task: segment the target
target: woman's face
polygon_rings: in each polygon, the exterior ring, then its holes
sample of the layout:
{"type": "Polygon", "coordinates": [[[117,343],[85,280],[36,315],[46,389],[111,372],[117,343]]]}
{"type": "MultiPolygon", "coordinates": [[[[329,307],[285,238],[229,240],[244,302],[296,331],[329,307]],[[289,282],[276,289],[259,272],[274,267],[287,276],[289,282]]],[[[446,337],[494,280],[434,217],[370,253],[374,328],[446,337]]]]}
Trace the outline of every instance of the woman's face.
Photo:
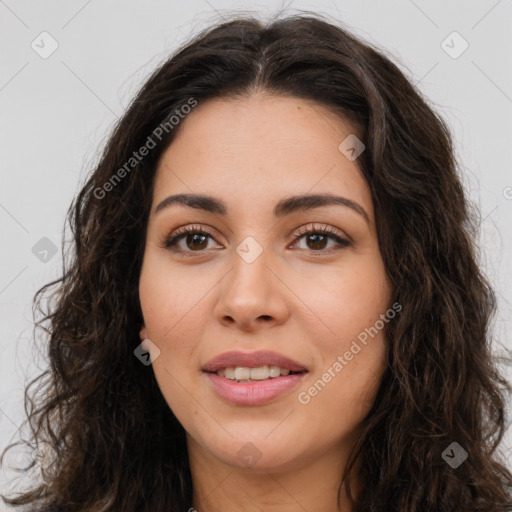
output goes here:
{"type": "Polygon", "coordinates": [[[349,124],[316,103],[294,98],[256,94],[245,100],[212,100],[196,106],[181,123],[180,132],[160,160],[157,171],[139,287],[144,323],[140,338],[149,338],[159,352],[148,342],[153,358],[152,366],[162,394],[187,433],[190,455],[235,466],[266,470],[296,468],[324,457],[339,457],[351,448],[359,425],[373,403],[385,365],[385,341],[382,330],[392,293],[379,249],[370,189],[356,166],[355,153],[347,151],[354,130],[349,124]],[[208,362],[232,350],[243,353],[209,368],[241,367],[226,377],[205,371],[208,362]],[[305,373],[284,375],[289,361],[255,356],[259,350],[295,361],[305,373]],[[179,194],[209,196],[209,201],[191,201],[189,205],[166,198],[179,194]],[[334,203],[291,198],[324,195],[343,198],[334,203]],[[193,229],[166,247],[166,241],[186,227],[193,229]],[[247,379],[251,375],[257,381],[237,382],[229,378],[247,379]]]}

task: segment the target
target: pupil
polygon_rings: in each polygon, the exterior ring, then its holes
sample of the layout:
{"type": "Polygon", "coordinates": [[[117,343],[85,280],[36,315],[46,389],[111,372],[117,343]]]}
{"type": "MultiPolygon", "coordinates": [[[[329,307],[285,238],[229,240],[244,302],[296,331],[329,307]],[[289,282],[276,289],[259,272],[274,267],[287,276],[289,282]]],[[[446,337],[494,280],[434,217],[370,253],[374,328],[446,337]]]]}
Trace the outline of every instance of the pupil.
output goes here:
{"type": "Polygon", "coordinates": [[[192,245],[191,243],[192,247],[200,248],[204,248],[201,246],[194,245],[197,240],[198,237],[203,239],[203,243],[204,245],[204,240],[206,240],[206,236],[204,235],[194,234],[188,236],[193,238],[191,239],[195,241],[193,243],[192,245]]]}
{"type": "MultiPolygon", "coordinates": [[[[308,237],[311,242],[314,238],[315,239],[317,240],[312,242],[315,244],[325,242],[325,235],[319,234],[312,234],[308,237]],[[319,238],[324,239],[319,242],[318,239],[319,238]]],[[[324,246],[320,247],[320,248],[324,248],[322,247],[324,246]]],[[[319,247],[316,247],[314,248],[318,248],[319,247]]]]}

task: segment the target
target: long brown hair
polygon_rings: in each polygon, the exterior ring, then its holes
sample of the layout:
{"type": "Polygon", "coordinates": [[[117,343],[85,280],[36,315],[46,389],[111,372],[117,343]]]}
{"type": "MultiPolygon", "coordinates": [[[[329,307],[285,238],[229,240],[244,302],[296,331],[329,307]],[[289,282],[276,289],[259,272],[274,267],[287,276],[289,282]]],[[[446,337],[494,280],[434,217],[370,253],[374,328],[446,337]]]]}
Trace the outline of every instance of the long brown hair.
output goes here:
{"type": "MultiPolygon", "coordinates": [[[[170,123],[168,117],[183,112],[183,105],[219,97],[244,98],[258,88],[274,94],[314,100],[350,120],[359,131],[367,148],[357,160],[372,193],[382,256],[394,288],[394,300],[402,305],[401,315],[387,325],[388,363],[375,403],[363,423],[363,434],[353,450],[353,461],[360,460],[358,479],[362,492],[351,493],[354,512],[486,511],[501,512],[512,510],[512,474],[498,459],[497,449],[504,433],[504,392],[511,389],[495,367],[490,349],[489,324],[496,307],[495,294],[478,267],[473,240],[477,223],[465,198],[448,128],[428,102],[395,65],[378,50],[336,24],[306,12],[265,24],[251,17],[239,16],[207,29],[186,44],[151,75],[116,126],[97,165],[68,211],[73,238],[72,252],[66,253],[63,277],[42,287],[34,297],[35,324],[48,335],[50,368],[31,382],[26,391],[26,407],[33,438],[30,447],[46,446],[41,482],[17,497],[4,498],[5,502],[43,512],[185,511],[192,505],[192,484],[183,429],[164,400],[152,371],[134,356],[143,320],[138,297],[138,285],[156,163],[181,126],[170,123]],[[469,457],[455,469],[442,454],[455,441],[469,457]],[[160,137],[147,156],[136,161],[131,158],[161,126],[160,137]],[[47,308],[42,308],[41,299],[53,288],[47,308]]],[[[350,491],[355,463],[340,478],[350,491]]]]}

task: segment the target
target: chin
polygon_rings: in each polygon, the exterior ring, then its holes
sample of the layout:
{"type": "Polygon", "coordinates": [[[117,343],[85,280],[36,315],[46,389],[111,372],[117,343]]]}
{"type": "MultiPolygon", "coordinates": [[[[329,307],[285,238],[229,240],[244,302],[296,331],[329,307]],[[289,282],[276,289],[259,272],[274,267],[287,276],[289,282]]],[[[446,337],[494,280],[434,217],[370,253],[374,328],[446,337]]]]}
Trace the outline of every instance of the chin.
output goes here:
{"type": "Polygon", "coordinates": [[[283,432],[280,436],[275,433],[268,434],[277,426],[273,425],[264,429],[264,433],[248,435],[248,431],[232,432],[233,438],[226,434],[222,439],[209,438],[201,442],[208,450],[213,457],[227,465],[240,469],[245,469],[250,472],[257,473],[278,472],[296,469],[298,460],[304,460],[304,451],[298,448],[297,443],[292,441],[292,437],[283,432]]]}

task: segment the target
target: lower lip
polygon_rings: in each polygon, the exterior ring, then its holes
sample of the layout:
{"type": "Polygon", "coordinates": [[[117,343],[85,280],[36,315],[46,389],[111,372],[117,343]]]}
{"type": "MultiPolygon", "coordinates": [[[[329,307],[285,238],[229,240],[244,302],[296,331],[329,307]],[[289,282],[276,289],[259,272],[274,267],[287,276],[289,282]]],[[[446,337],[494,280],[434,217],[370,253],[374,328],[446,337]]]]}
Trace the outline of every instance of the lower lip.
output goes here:
{"type": "Polygon", "coordinates": [[[247,383],[239,383],[220,376],[215,373],[211,373],[205,372],[216,393],[223,399],[231,404],[243,406],[253,406],[265,404],[273,400],[298,385],[307,372],[285,376],[282,376],[263,381],[258,381],[247,383]]]}

